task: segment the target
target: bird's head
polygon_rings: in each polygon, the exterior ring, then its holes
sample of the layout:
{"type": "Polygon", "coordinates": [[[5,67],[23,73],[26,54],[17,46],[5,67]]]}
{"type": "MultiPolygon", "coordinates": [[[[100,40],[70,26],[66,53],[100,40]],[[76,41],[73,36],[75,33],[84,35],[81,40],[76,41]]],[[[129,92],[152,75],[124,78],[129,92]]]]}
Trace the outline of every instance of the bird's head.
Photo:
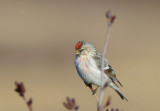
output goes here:
{"type": "Polygon", "coordinates": [[[80,41],[78,42],[77,42],[76,46],[75,44],[76,55],[81,56],[81,55],[86,56],[91,56],[91,57],[96,55],[97,51],[94,45],[88,42],[84,41],[80,41]]]}

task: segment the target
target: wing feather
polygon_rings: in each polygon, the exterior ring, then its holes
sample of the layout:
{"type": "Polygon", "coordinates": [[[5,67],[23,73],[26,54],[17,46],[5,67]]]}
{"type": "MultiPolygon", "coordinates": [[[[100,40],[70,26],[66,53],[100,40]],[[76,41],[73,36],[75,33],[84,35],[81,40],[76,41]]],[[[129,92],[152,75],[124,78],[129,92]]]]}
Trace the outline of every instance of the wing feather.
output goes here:
{"type": "MultiPolygon", "coordinates": [[[[107,76],[109,76],[109,77],[116,86],[118,87],[119,86],[115,83],[117,82],[123,87],[119,80],[118,80],[114,71],[112,67],[108,64],[108,60],[106,59],[105,58],[104,64],[105,68],[104,66],[104,71],[107,76]]],[[[94,55],[94,59],[99,69],[101,70],[101,60],[102,58],[98,52],[97,53],[95,57],[94,55]]]]}
{"type": "Polygon", "coordinates": [[[108,75],[114,84],[117,86],[118,85],[114,83],[117,82],[123,87],[119,80],[117,78],[115,73],[113,69],[109,64],[106,68],[105,66],[105,71],[104,71],[106,75],[108,75]],[[108,67],[108,68],[107,69],[107,67],[108,67]]]}

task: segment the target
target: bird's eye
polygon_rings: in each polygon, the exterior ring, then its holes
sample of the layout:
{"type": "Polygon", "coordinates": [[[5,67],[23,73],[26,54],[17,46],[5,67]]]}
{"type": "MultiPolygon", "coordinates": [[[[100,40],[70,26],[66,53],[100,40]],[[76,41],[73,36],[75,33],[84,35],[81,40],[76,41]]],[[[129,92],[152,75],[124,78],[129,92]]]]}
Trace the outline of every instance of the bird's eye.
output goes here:
{"type": "Polygon", "coordinates": [[[85,49],[81,49],[79,51],[81,52],[85,49]]]}

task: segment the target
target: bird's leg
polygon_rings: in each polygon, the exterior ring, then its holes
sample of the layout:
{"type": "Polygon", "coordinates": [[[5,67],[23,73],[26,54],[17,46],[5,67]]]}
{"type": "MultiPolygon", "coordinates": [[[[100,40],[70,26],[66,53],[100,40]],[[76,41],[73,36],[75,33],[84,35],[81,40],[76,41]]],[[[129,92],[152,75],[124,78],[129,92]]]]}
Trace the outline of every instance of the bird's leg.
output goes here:
{"type": "Polygon", "coordinates": [[[93,96],[97,91],[98,86],[96,89],[93,89],[92,84],[89,84],[85,83],[85,85],[89,87],[91,89],[92,93],[93,96]]]}

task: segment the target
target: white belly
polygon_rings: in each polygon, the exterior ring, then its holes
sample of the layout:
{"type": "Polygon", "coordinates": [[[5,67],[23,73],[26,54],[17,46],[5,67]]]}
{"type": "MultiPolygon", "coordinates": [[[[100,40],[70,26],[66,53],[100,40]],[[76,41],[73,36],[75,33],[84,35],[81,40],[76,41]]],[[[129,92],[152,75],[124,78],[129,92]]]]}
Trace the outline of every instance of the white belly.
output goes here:
{"type": "MultiPolygon", "coordinates": [[[[77,57],[79,58],[75,59],[75,63],[77,70],[77,71],[84,82],[88,84],[93,84],[100,87],[102,86],[101,79],[101,72],[97,66],[96,65],[95,61],[91,59],[88,60],[86,57],[77,57]]],[[[103,85],[108,81],[110,80],[109,77],[104,74],[103,75],[103,85]]]]}

